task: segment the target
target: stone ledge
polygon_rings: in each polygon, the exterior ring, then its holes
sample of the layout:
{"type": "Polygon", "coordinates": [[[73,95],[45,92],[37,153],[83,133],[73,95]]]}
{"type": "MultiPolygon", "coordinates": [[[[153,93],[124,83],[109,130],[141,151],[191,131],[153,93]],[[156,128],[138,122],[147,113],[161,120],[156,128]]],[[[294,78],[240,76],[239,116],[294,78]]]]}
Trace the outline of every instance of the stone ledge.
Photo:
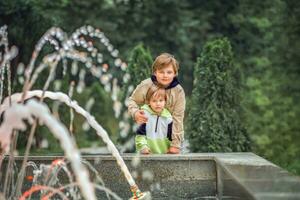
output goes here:
{"type": "MultiPolygon", "coordinates": [[[[292,175],[274,164],[250,152],[246,153],[198,153],[174,155],[139,155],[140,164],[138,166],[132,165],[132,161],[136,159],[137,154],[123,154],[121,155],[142,191],[151,191],[154,199],[194,199],[192,198],[212,199],[216,198],[221,199],[256,199],[261,200],[270,199],[299,199],[300,178],[292,175]],[[145,172],[150,173],[152,178],[145,180],[143,177],[145,172]]],[[[93,166],[101,175],[107,187],[114,191],[122,198],[129,198],[131,194],[129,190],[129,186],[117,164],[113,156],[106,154],[85,155],[81,158],[90,162],[93,166]]],[[[54,160],[64,156],[30,156],[28,160],[40,164],[49,164],[54,160]]],[[[20,166],[23,156],[15,156],[16,166],[20,166]]],[[[30,187],[31,183],[25,182],[24,188],[30,187]]],[[[98,191],[97,195],[101,197],[105,194],[98,191]]],[[[27,169],[27,174],[32,174],[32,169],[27,169]]],[[[59,177],[64,179],[67,177],[59,177]]]]}

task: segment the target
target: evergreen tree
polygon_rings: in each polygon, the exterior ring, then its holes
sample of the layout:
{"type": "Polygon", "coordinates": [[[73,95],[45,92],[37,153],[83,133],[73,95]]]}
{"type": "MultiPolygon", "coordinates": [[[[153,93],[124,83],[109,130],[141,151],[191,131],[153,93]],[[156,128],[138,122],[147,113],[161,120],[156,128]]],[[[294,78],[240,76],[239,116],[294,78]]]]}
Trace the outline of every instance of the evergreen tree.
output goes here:
{"type": "Polygon", "coordinates": [[[226,38],[224,39],[218,39],[206,44],[200,57],[199,57],[195,67],[194,76],[195,77],[188,118],[187,130],[190,147],[193,152],[225,152],[248,151],[250,148],[250,140],[245,129],[241,123],[239,114],[240,109],[238,87],[238,80],[234,78],[236,71],[233,65],[233,55],[230,43],[226,38]]]}
{"type": "MultiPolygon", "coordinates": [[[[141,44],[140,44],[133,48],[133,49],[130,54],[130,56],[126,73],[130,75],[131,78],[125,83],[124,84],[121,91],[122,91],[120,98],[121,102],[123,102],[123,110],[120,112],[122,113],[120,117],[123,121],[124,123],[128,123],[130,124],[130,128],[128,132],[126,131],[121,127],[120,133],[120,137],[119,141],[122,145],[123,144],[130,140],[133,140],[134,138],[135,133],[134,128],[134,123],[131,117],[128,118],[127,108],[126,101],[133,91],[134,88],[143,80],[150,77],[151,73],[151,69],[152,63],[153,62],[151,54],[149,50],[144,48],[145,47],[141,44]]],[[[133,150],[133,145],[132,147],[128,147],[128,149],[133,150]]]]}
{"type": "Polygon", "coordinates": [[[128,62],[128,66],[126,70],[126,74],[127,73],[131,76],[130,80],[126,83],[125,83],[122,91],[127,91],[130,85],[136,86],[143,80],[150,77],[151,73],[151,68],[153,60],[149,49],[144,49],[146,48],[142,45],[144,44],[140,44],[136,46],[135,46],[131,52],[130,55],[128,62]]]}
{"type": "Polygon", "coordinates": [[[299,20],[300,2],[294,0],[258,1],[242,0],[238,5],[229,18],[235,31],[230,37],[239,63],[243,68],[243,74],[245,86],[242,93],[243,99],[242,104],[246,111],[244,121],[248,131],[251,135],[254,144],[253,149],[255,153],[294,173],[300,173],[300,161],[299,157],[300,149],[299,131],[300,127],[297,122],[300,116],[299,74],[299,56],[295,56],[299,51],[299,20]]]}

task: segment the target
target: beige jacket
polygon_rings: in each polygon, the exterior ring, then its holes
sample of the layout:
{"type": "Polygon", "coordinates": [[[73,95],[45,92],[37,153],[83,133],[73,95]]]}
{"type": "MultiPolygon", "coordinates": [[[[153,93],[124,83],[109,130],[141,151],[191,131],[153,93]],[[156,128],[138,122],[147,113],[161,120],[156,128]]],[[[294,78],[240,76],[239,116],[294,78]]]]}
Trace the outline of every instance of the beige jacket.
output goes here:
{"type": "MultiPolygon", "coordinates": [[[[184,129],[183,125],[185,106],[186,103],[184,90],[180,84],[179,84],[174,87],[166,90],[167,96],[166,108],[169,110],[172,115],[173,120],[172,133],[172,139],[171,146],[175,147],[180,148],[182,143],[184,139],[184,129]]],[[[134,118],[135,112],[139,110],[141,106],[145,104],[147,91],[152,86],[150,85],[154,84],[150,77],[140,83],[133,92],[131,96],[129,97],[128,110],[132,117],[134,118]]]]}

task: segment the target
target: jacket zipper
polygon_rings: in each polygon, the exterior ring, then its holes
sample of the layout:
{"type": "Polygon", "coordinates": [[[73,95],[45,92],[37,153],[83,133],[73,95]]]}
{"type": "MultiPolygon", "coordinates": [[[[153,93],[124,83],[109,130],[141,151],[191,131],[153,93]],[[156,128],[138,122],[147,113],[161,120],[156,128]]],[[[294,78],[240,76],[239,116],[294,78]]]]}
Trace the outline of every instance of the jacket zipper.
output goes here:
{"type": "Polygon", "coordinates": [[[159,117],[158,115],[157,117],[155,129],[155,133],[157,133],[157,128],[159,117]]]}

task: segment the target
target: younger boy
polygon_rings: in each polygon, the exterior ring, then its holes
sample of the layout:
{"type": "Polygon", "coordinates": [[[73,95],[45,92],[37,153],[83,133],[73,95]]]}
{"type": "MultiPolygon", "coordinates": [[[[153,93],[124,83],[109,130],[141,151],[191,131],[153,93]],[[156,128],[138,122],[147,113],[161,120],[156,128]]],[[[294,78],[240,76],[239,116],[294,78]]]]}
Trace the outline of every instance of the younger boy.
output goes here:
{"type": "Polygon", "coordinates": [[[140,124],[147,122],[148,118],[142,109],[141,111],[139,107],[146,103],[146,96],[148,91],[151,86],[155,85],[165,89],[167,98],[166,104],[166,108],[170,111],[173,119],[171,144],[168,153],[176,154],[180,153],[180,148],[184,138],[184,134],[183,123],[185,107],[185,95],[184,91],[182,87],[177,79],[178,70],[179,66],[175,58],[171,55],[167,53],[163,53],[156,58],[152,66],[152,71],[153,73],[151,77],[141,82],[136,88],[129,99],[128,110],[136,122],[140,124]]]}
{"type": "Polygon", "coordinates": [[[148,122],[143,124],[138,128],[136,137],[135,138],[136,148],[137,152],[144,154],[154,153],[155,154],[162,154],[167,153],[170,146],[171,137],[172,131],[172,117],[169,111],[165,109],[166,97],[166,93],[165,89],[154,86],[148,90],[146,97],[147,104],[143,105],[141,108],[144,112],[148,119],[148,122]]]}

